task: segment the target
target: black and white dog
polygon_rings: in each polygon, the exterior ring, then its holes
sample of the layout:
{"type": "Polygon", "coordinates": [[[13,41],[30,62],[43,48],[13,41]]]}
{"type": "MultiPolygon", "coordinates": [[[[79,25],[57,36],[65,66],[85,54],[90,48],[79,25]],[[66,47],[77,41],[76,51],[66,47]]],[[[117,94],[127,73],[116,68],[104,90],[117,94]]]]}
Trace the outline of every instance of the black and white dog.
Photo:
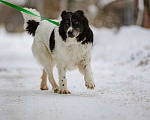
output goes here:
{"type": "MultiPolygon", "coordinates": [[[[24,13],[22,13],[25,21],[24,26],[25,30],[30,34],[34,35],[34,41],[32,47],[32,51],[34,56],[37,60],[43,67],[43,72],[41,86],[41,90],[48,90],[47,83],[47,74],[48,76],[49,82],[50,82],[53,88],[54,92],[57,92],[61,94],[70,94],[70,92],[67,88],[66,71],[68,70],[72,70],[79,67],[79,71],[84,75],[85,83],[86,87],[89,89],[94,89],[95,85],[93,80],[93,76],[92,74],[90,60],[91,62],[91,50],[93,42],[93,33],[89,26],[87,18],[84,16],[84,12],[80,10],[79,10],[75,12],[69,12],[63,11],[61,14],[62,20],[60,21],[60,25],[59,27],[45,20],[40,21],[42,20],[40,18],[24,13]],[[53,68],[56,64],[57,67],[59,76],[59,88],[55,81],[53,75],[53,68]]],[[[24,8],[38,15],[41,15],[34,9],[32,9],[24,8]]]]}

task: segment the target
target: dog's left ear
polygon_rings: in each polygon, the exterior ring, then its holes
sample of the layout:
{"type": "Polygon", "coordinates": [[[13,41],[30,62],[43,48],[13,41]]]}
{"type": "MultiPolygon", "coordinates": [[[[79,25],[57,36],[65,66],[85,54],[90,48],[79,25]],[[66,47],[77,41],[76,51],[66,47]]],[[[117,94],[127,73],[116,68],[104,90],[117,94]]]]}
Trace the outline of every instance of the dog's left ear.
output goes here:
{"type": "Polygon", "coordinates": [[[84,12],[81,10],[77,10],[76,13],[77,13],[84,16],[84,12]]]}
{"type": "Polygon", "coordinates": [[[62,20],[64,18],[67,13],[65,9],[64,12],[63,10],[61,14],[62,20]]]}

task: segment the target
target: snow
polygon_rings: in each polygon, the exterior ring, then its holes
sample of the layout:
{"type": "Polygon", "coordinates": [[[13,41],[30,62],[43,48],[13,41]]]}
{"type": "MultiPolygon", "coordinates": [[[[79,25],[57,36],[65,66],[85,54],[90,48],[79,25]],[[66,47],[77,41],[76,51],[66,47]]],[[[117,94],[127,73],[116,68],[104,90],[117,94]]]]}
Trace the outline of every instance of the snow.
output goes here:
{"type": "MultiPolygon", "coordinates": [[[[36,120],[46,119],[55,120],[150,120],[150,67],[149,63],[150,59],[150,30],[135,26],[131,26],[129,27],[122,27],[117,34],[114,29],[109,29],[103,28],[99,29],[92,27],[95,39],[92,52],[92,67],[96,88],[93,90],[87,90],[84,84],[83,76],[77,70],[75,71],[67,72],[68,84],[68,89],[73,93],[70,95],[62,95],[53,93],[50,84],[48,83],[50,90],[46,91],[42,91],[39,89],[41,80],[40,79],[42,69],[36,62],[32,55],[31,46],[33,41],[31,36],[25,33],[17,34],[13,34],[7,33],[1,26],[0,31],[0,120],[27,120],[25,119],[36,120]]],[[[58,83],[58,76],[56,68],[54,70],[54,77],[58,83]]]]}

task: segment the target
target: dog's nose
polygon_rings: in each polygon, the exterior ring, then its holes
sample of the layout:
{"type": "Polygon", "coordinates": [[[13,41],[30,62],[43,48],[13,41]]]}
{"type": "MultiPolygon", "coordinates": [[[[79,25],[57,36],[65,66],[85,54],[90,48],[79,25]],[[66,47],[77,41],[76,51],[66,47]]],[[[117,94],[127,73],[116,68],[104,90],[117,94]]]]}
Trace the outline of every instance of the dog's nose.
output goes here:
{"type": "Polygon", "coordinates": [[[68,37],[73,38],[74,36],[72,31],[68,31],[68,37]]]}

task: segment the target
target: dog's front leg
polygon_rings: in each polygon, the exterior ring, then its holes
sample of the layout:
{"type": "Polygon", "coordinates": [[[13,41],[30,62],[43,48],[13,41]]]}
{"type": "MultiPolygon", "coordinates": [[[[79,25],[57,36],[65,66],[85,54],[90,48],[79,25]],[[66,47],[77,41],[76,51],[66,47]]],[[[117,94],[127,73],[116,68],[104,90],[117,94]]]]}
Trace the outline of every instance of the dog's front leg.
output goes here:
{"type": "Polygon", "coordinates": [[[59,83],[60,87],[59,94],[70,94],[70,92],[71,91],[67,90],[67,85],[66,74],[66,70],[65,66],[61,65],[59,65],[57,66],[59,77],[59,83]]]}
{"type": "Polygon", "coordinates": [[[85,85],[88,89],[94,89],[95,85],[94,83],[93,76],[91,68],[90,60],[83,60],[79,65],[79,69],[82,74],[84,75],[85,85]]]}

